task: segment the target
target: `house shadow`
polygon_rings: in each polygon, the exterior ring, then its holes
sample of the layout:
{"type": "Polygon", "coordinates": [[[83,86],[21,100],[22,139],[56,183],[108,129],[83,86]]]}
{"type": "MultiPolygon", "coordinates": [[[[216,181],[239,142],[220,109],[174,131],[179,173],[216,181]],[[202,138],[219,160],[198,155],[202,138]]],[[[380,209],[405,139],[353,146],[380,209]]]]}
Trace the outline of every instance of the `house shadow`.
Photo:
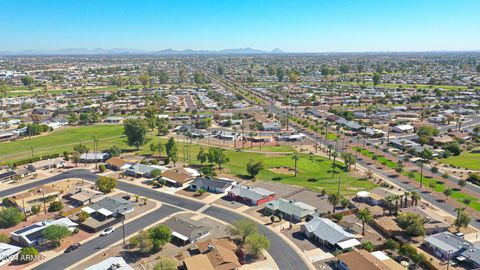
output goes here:
{"type": "Polygon", "coordinates": [[[149,253],[143,254],[137,251],[134,251],[124,250],[120,252],[121,255],[128,264],[133,263],[135,263],[141,259],[150,257],[152,254],[149,253]]]}

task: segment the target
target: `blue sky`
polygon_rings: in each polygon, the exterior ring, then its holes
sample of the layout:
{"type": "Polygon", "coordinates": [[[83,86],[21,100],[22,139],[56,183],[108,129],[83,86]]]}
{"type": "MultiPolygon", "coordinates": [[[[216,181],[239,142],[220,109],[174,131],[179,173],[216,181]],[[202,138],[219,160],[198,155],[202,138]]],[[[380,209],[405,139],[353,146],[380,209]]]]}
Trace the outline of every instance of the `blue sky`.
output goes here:
{"type": "Polygon", "coordinates": [[[392,51],[465,50],[480,50],[480,1],[476,0],[248,0],[162,0],[30,0],[5,0],[0,3],[0,50],[43,50],[67,48],[129,48],[149,50],[173,49],[218,49],[247,47],[270,50],[277,47],[290,52],[392,51]]]}

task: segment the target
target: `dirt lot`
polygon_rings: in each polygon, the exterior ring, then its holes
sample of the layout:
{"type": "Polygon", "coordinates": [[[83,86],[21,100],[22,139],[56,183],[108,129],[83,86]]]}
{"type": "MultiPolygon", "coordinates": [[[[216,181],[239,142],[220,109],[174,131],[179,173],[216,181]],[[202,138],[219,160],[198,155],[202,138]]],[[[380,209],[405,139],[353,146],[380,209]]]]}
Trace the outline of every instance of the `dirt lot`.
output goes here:
{"type": "Polygon", "coordinates": [[[289,175],[293,175],[295,174],[295,170],[289,167],[281,166],[283,167],[275,167],[268,169],[274,173],[279,174],[289,175]]]}

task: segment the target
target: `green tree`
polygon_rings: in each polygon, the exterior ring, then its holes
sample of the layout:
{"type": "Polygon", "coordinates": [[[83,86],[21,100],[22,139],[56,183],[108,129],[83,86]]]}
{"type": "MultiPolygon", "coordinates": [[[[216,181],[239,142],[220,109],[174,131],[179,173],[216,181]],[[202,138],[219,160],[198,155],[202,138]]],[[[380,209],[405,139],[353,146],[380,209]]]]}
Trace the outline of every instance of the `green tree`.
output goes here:
{"type": "Polygon", "coordinates": [[[150,236],[149,232],[144,230],[140,230],[138,234],[132,237],[129,242],[132,247],[134,248],[138,248],[140,253],[146,254],[147,253],[151,252],[153,248],[153,240],[150,236]]]}
{"type": "Polygon", "coordinates": [[[220,172],[222,169],[222,165],[227,163],[231,160],[226,156],[225,151],[225,150],[221,148],[216,147],[214,148],[210,148],[208,154],[208,159],[210,163],[214,163],[218,165],[220,172]]]}
{"type": "Polygon", "coordinates": [[[172,157],[177,156],[177,146],[175,141],[173,137],[170,137],[165,146],[166,150],[167,157],[170,159],[172,159],[172,157]]]}
{"type": "Polygon", "coordinates": [[[201,147],[197,155],[197,159],[201,164],[202,165],[207,161],[208,155],[202,147],[201,147]]]}
{"type": "Polygon", "coordinates": [[[248,247],[248,248],[251,253],[252,254],[257,257],[261,254],[262,251],[269,248],[270,246],[270,242],[266,236],[256,233],[252,233],[246,237],[245,242],[248,247]]]}
{"type": "Polygon", "coordinates": [[[332,212],[335,213],[336,209],[340,202],[341,196],[339,193],[330,193],[328,196],[327,201],[331,206],[332,204],[332,212]]]}
{"type": "Polygon", "coordinates": [[[451,189],[448,188],[444,190],[443,193],[446,197],[447,201],[448,199],[452,194],[453,193],[451,189]]]}
{"type": "Polygon", "coordinates": [[[152,79],[151,78],[149,75],[142,75],[138,78],[140,82],[140,83],[143,87],[143,89],[146,89],[146,86],[150,84],[152,79]]]}
{"type": "Polygon", "coordinates": [[[294,160],[294,176],[297,176],[297,165],[300,158],[300,156],[296,151],[292,156],[292,160],[294,160]]]}
{"type": "Polygon", "coordinates": [[[32,89],[34,81],[33,77],[29,76],[23,76],[22,78],[21,76],[21,81],[24,86],[30,88],[28,89],[32,89]]]}
{"type": "Polygon", "coordinates": [[[241,239],[242,243],[245,243],[246,238],[249,236],[258,232],[257,224],[253,221],[248,219],[244,219],[236,221],[230,225],[228,225],[227,229],[232,236],[239,236],[241,239]]]}
{"type": "Polygon", "coordinates": [[[153,248],[152,246],[152,251],[157,251],[161,249],[165,244],[171,241],[172,233],[172,232],[168,226],[164,225],[158,225],[148,230],[149,235],[152,240],[153,248]]]}
{"type": "Polygon", "coordinates": [[[111,192],[116,186],[117,185],[117,181],[115,178],[111,177],[103,176],[99,176],[95,184],[99,191],[100,190],[102,192],[107,193],[111,192]]]}
{"type": "Polygon", "coordinates": [[[116,146],[113,146],[105,150],[105,154],[106,153],[111,157],[116,157],[120,156],[121,152],[121,150],[118,146],[114,145],[116,146]]]}
{"type": "Polygon", "coordinates": [[[67,227],[59,225],[51,225],[44,229],[42,232],[43,237],[49,241],[51,241],[54,245],[56,247],[60,246],[61,240],[71,235],[71,232],[67,227]]]}
{"type": "Polygon", "coordinates": [[[397,216],[397,217],[396,221],[400,228],[404,229],[407,234],[411,236],[421,236],[425,235],[424,225],[425,221],[420,215],[411,213],[402,213],[397,216]]]}
{"type": "Polygon", "coordinates": [[[205,76],[202,72],[198,71],[197,70],[194,74],[194,82],[197,84],[204,84],[205,82],[205,76]]]}
{"type": "Polygon", "coordinates": [[[361,247],[366,250],[370,252],[372,252],[374,250],[374,246],[372,242],[368,241],[364,241],[363,243],[362,241],[361,247]]]}
{"type": "Polygon", "coordinates": [[[156,170],[151,171],[150,175],[152,179],[153,178],[156,179],[157,178],[161,175],[161,171],[158,169],[154,169],[156,170]]]}
{"type": "Polygon", "coordinates": [[[255,178],[264,168],[264,165],[262,161],[254,162],[256,161],[251,160],[247,163],[246,168],[246,169],[251,178],[255,178]]]}
{"type": "Polygon", "coordinates": [[[457,217],[457,218],[454,222],[454,226],[456,227],[457,231],[460,231],[460,228],[467,228],[471,220],[470,216],[463,210],[459,210],[457,217]]]}
{"type": "Polygon", "coordinates": [[[364,209],[358,211],[357,214],[357,219],[362,222],[362,235],[365,235],[365,224],[370,222],[373,221],[373,216],[369,209],[368,208],[364,208],[364,209]]]}
{"type": "Polygon", "coordinates": [[[169,82],[170,78],[170,77],[167,71],[165,70],[160,70],[158,75],[158,79],[160,84],[165,84],[169,82]]]}
{"type": "Polygon", "coordinates": [[[2,210],[0,210],[0,228],[3,228],[1,229],[12,227],[18,224],[24,219],[24,215],[21,213],[19,209],[13,207],[9,207],[2,210]]]}
{"type": "Polygon", "coordinates": [[[83,222],[89,218],[90,216],[87,212],[81,211],[78,215],[78,220],[79,222],[83,222]]]}
{"type": "Polygon", "coordinates": [[[145,121],[146,120],[138,119],[128,119],[124,121],[124,133],[127,137],[127,141],[128,145],[133,146],[135,146],[138,151],[139,147],[145,144],[147,140],[146,135],[147,129],[147,125],[145,121]]]}
{"type": "Polygon", "coordinates": [[[344,152],[342,154],[341,152],[341,157],[345,163],[346,171],[350,171],[352,165],[355,165],[356,161],[356,160],[355,156],[352,153],[344,152]]]}
{"type": "Polygon", "coordinates": [[[50,212],[56,212],[62,210],[64,207],[62,202],[58,201],[54,201],[49,205],[48,210],[50,212]]]}
{"type": "Polygon", "coordinates": [[[373,77],[373,81],[374,85],[375,86],[379,84],[380,84],[382,77],[381,79],[381,74],[377,73],[374,73],[373,77]]]}

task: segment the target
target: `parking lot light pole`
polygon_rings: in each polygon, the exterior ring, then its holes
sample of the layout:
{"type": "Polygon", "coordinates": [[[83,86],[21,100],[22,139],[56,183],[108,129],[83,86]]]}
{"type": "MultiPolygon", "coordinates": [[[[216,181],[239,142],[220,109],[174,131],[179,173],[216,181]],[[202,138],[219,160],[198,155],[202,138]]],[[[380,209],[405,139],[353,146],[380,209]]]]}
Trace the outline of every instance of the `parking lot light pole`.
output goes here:
{"type": "Polygon", "coordinates": [[[123,245],[126,246],[125,239],[125,216],[123,215],[122,223],[122,227],[123,241],[123,245]]]}

